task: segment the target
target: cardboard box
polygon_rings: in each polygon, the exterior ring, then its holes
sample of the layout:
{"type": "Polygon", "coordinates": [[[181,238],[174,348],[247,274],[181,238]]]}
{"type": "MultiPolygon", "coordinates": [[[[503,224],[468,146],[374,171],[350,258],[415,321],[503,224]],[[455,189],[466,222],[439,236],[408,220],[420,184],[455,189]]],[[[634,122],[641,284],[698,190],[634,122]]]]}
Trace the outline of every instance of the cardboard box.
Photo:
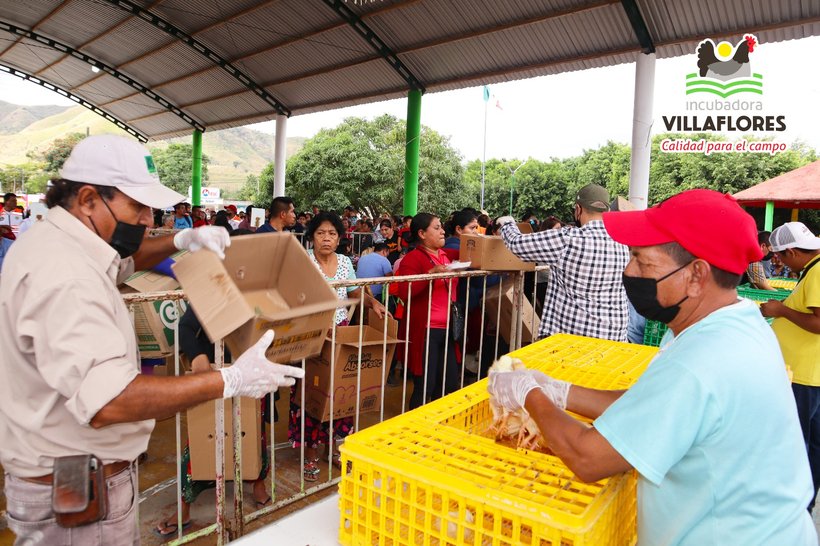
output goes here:
{"type": "Polygon", "coordinates": [[[517,226],[522,234],[529,234],[534,232],[533,229],[532,224],[529,223],[531,222],[518,222],[517,226]]]}
{"type": "Polygon", "coordinates": [[[517,258],[508,250],[500,236],[491,236],[475,234],[462,234],[460,246],[459,261],[464,262],[471,262],[471,268],[493,271],[533,271],[536,263],[527,263],[517,258]]]}
{"type": "MultiPolygon", "coordinates": [[[[356,389],[359,366],[359,326],[347,326],[336,328],[336,344],[334,348],[330,337],[326,338],[321,357],[308,360],[306,364],[304,411],[323,422],[330,420],[331,357],[335,351],[335,356],[333,372],[333,419],[355,415],[357,409],[356,402],[356,389]]],[[[397,345],[398,322],[389,318],[386,339],[387,345],[386,358],[384,349],[385,337],[383,320],[371,320],[370,325],[363,326],[361,349],[361,367],[358,411],[362,413],[378,411],[381,403],[383,366],[391,362],[397,345]]],[[[301,389],[297,389],[297,404],[301,397],[301,389]]]]}
{"type": "MultiPolygon", "coordinates": [[[[234,476],[233,422],[232,399],[206,402],[187,410],[187,423],[192,479],[214,481],[216,477],[215,452],[215,413],[216,403],[224,403],[225,412],[224,425],[225,439],[224,443],[225,479],[232,480],[234,476]]],[[[261,427],[260,400],[242,397],[240,403],[242,443],[242,480],[256,480],[261,470],[261,427]]]]}
{"type": "MultiPolygon", "coordinates": [[[[182,314],[187,308],[187,303],[183,300],[177,301],[167,300],[134,304],[134,326],[137,338],[138,347],[141,358],[155,358],[167,356],[173,354],[174,348],[174,328],[182,314]]],[[[150,271],[140,271],[135,273],[125,281],[120,293],[142,293],[175,290],[179,288],[179,283],[171,277],[150,271]]]]}
{"type": "MultiPolygon", "coordinates": [[[[513,298],[514,292],[512,282],[503,282],[486,290],[485,305],[487,317],[491,324],[496,325],[501,336],[511,346],[511,337],[513,298]],[[499,293],[502,289],[500,321],[498,312],[499,302],[499,293]]],[[[528,299],[524,295],[521,308],[522,322],[520,326],[522,330],[522,345],[532,343],[533,339],[533,323],[536,335],[541,322],[534,315],[534,310],[528,299]]]]}
{"type": "Polygon", "coordinates": [[[327,283],[295,237],[288,233],[268,233],[233,237],[223,262],[215,253],[207,251],[192,253],[184,260],[174,265],[173,270],[206,333],[212,341],[223,338],[233,355],[240,355],[251,346],[270,328],[277,333],[266,355],[270,360],[283,363],[297,361],[320,353],[328,330],[332,325],[336,308],[345,305],[327,283]]]}

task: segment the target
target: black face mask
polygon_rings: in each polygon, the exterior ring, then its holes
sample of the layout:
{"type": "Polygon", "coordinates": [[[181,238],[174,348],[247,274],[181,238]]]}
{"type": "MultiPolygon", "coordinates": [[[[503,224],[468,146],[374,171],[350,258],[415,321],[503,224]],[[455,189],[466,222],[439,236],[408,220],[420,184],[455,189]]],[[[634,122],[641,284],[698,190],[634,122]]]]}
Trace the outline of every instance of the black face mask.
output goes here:
{"type": "Polygon", "coordinates": [[[770,251],[766,253],[762,259],[764,261],[770,261],[774,254],[772,251],[770,251]]]}
{"type": "Polygon", "coordinates": [[[657,298],[657,284],[686,267],[689,262],[659,279],[646,278],[623,275],[623,283],[628,298],[637,312],[649,320],[653,320],[668,324],[676,317],[680,310],[680,306],[688,297],[687,295],[677,303],[671,306],[665,307],[661,305],[657,298]]]}
{"type": "MultiPolygon", "coordinates": [[[[119,256],[123,259],[132,255],[139,249],[144,237],[146,226],[138,224],[129,224],[118,220],[108,205],[104,198],[100,197],[103,203],[117,222],[114,231],[108,244],[118,252],[119,256]]],[[[100,235],[92,219],[91,223],[98,235],[100,235]]]]}
{"type": "Polygon", "coordinates": [[[580,210],[579,212],[577,216],[576,216],[574,210],[573,213],[573,222],[575,226],[579,228],[582,227],[580,215],[580,210]]]}

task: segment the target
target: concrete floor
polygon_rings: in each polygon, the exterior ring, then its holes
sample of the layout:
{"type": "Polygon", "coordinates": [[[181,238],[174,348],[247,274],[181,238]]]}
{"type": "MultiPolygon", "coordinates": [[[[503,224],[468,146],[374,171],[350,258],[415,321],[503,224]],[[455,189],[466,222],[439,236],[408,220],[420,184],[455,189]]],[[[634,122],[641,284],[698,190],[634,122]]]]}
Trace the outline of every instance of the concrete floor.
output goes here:
{"type": "MultiPolygon", "coordinates": [[[[142,544],[146,546],[162,544],[166,541],[154,534],[153,530],[157,523],[176,512],[176,462],[175,419],[158,422],[149,444],[147,461],[140,466],[140,531],[142,544]]],[[[299,451],[284,445],[287,437],[286,428],[288,401],[288,392],[282,392],[282,399],[277,402],[281,421],[274,425],[274,440],[281,445],[276,449],[273,472],[276,486],[274,503],[293,496],[301,491],[301,475],[299,461],[299,451]]],[[[189,533],[204,528],[215,521],[215,490],[211,489],[201,494],[191,509],[192,525],[185,530],[189,533]]],[[[326,490],[301,499],[246,526],[246,533],[320,500],[337,490],[334,484],[326,490]]],[[[385,419],[397,415],[401,412],[402,389],[398,387],[387,387],[385,394],[385,419]]],[[[5,516],[0,521],[0,546],[9,546],[13,544],[14,536],[6,527],[5,516]]],[[[245,484],[243,500],[246,515],[255,509],[250,483],[245,484]]],[[[338,471],[323,463],[319,482],[306,484],[310,487],[336,477],[338,471]]],[[[379,422],[379,412],[361,415],[360,429],[379,422]]],[[[227,483],[226,502],[230,512],[233,508],[233,483],[227,483]]],[[[191,542],[196,545],[207,545],[216,544],[216,538],[212,535],[191,542]]],[[[0,511],[5,514],[5,498],[2,492],[3,478],[0,473],[0,511]]],[[[820,509],[814,513],[814,521],[820,535],[820,509]]],[[[182,438],[186,437],[183,418],[182,438]]],[[[408,398],[412,388],[408,385],[408,398]]],[[[270,478],[266,482],[269,491],[270,478]]]]}

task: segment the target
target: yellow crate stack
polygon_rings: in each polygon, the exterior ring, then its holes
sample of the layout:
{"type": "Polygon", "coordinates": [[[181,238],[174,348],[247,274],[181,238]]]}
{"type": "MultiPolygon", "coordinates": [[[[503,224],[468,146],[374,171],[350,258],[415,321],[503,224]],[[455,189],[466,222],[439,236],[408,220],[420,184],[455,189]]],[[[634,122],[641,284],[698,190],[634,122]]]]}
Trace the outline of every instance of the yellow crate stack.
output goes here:
{"type": "Polygon", "coordinates": [[[797,283],[797,279],[785,278],[768,278],[769,285],[773,287],[773,288],[782,289],[794,290],[797,283]]]}
{"type": "MultiPolygon", "coordinates": [[[[492,419],[485,379],[446,397],[348,437],[342,447],[343,468],[348,468],[340,484],[340,542],[345,545],[507,545],[524,544],[560,546],[623,545],[634,544],[636,529],[635,477],[633,472],[589,485],[576,479],[558,458],[539,452],[513,449],[496,443],[488,429],[492,419]]],[[[560,334],[511,353],[531,367],[584,386],[617,389],[629,387],[645,369],[656,352],[654,348],[560,334]]]]}

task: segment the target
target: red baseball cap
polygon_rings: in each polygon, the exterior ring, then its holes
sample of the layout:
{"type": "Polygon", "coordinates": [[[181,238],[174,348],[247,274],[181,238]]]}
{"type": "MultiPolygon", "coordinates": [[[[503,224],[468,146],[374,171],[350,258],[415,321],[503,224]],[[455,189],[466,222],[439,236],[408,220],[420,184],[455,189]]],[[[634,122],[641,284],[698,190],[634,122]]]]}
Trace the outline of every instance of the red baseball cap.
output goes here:
{"type": "Polygon", "coordinates": [[[226,206],[225,209],[230,211],[235,214],[237,213],[237,208],[235,205],[231,204],[230,204],[226,206]]]}
{"type": "Polygon", "coordinates": [[[757,240],[757,229],[754,219],[742,209],[732,196],[708,189],[694,189],[680,193],[647,210],[603,213],[603,219],[606,230],[615,241],[630,246],[651,246],[676,242],[693,255],[723,270],[741,275],[750,263],[761,260],[763,256],[757,240]]]}

